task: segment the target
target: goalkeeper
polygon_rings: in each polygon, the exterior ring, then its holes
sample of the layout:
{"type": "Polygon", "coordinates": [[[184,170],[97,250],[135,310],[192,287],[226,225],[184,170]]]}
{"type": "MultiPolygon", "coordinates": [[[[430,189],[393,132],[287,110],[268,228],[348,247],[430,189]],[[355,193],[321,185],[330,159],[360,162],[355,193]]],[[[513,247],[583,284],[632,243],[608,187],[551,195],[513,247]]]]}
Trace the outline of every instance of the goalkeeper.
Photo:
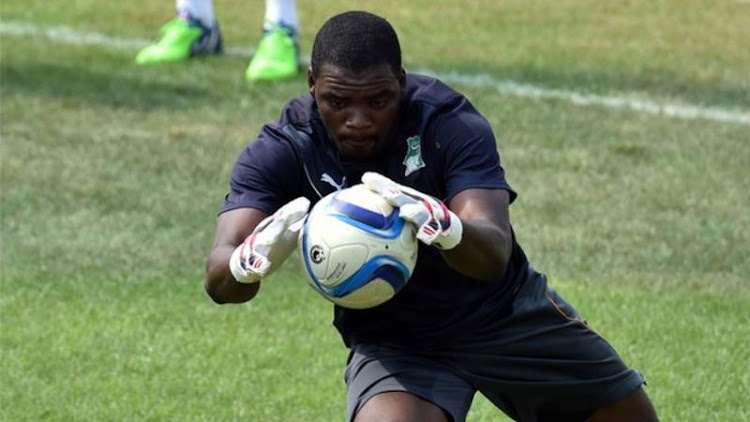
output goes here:
{"type": "Polygon", "coordinates": [[[242,303],[255,297],[262,283],[292,252],[300,225],[310,206],[328,193],[361,182],[396,206],[418,227],[419,257],[411,280],[397,296],[380,306],[360,311],[334,307],[334,324],[350,352],[345,371],[348,421],[463,421],[477,391],[516,421],[652,422],[658,418],[643,388],[644,378],[626,365],[606,340],[591,329],[574,308],[548,285],[546,276],[532,268],[516,239],[509,218],[509,207],[517,193],[508,185],[490,125],[465,97],[433,78],[404,71],[397,34],[386,20],[365,12],[347,12],[328,19],[315,38],[308,77],[309,93],[287,103],[279,121],[264,126],[256,140],[241,153],[234,166],[229,190],[217,221],[214,244],[207,262],[206,290],[216,303],[242,303]]]}

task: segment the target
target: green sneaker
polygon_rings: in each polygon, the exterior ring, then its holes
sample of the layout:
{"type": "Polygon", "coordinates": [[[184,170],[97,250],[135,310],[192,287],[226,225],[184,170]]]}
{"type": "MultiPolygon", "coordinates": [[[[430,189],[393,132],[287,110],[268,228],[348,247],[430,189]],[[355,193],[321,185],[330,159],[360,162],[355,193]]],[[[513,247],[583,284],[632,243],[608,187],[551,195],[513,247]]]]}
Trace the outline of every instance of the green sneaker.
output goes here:
{"type": "Polygon", "coordinates": [[[159,41],[146,47],[140,51],[136,57],[136,63],[140,65],[154,64],[186,60],[196,54],[216,54],[222,52],[222,39],[218,24],[214,24],[212,28],[204,27],[197,19],[177,17],[166,24],[161,28],[162,37],[159,41]]]}
{"type": "Polygon", "coordinates": [[[251,82],[272,81],[282,80],[294,77],[299,73],[299,68],[298,47],[289,29],[280,26],[276,26],[265,33],[245,72],[246,79],[251,82]]]}

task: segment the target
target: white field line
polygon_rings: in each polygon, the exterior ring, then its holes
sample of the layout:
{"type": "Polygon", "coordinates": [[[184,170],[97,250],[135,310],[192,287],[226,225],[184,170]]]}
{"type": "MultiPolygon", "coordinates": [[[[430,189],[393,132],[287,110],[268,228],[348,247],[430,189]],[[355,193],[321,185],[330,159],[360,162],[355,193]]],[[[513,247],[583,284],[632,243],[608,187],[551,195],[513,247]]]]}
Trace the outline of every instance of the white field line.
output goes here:
{"type": "Polygon", "coordinates": [[[577,105],[588,106],[592,105],[618,109],[628,109],[645,113],[687,119],[704,119],[730,123],[750,124],[750,112],[713,107],[708,107],[684,104],[673,104],[644,99],[635,98],[627,95],[607,96],[583,93],[567,90],[550,89],[543,87],[506,80],[498,80],[490,76],[477,74],[472,75],[453,73],[437,74],[445,82],[460,84],[471,87],[486,88],[492,88],[503,94],[529,98],[554,99],[564,100],[577,105]]]}
{"type": "MultiPolygon", "coordinates": [[[[128,50],[140,49],[152,43],[155,39],[151,39],[123,38],[99,33],[87,32],[80,32],[65,26],[42,26],[30,23],[9,21],[11,22],[0,22],[0,34],[15,36],[22,36],[43,37],[55,42],[74,45],[96,45],[128,50]]],[[[254,51],[247,49],[240,49],[233,48],[229,49],[225,49],[225,54],[243,57],[251,57],[254,51]]]]}
{"type": "MultiPolygon", "coordinates": [[[[433,75],[446,82],[471,87],[493,89],[502,94],[527,98],[556,99],[583,106],[599,106],[615,109],[627,109],[644,113],[686,119],[703,119],[729,123],[750,124],[750,111],[663,102],[636,98],[632,95],[596,95],[567,90],[550,89],[540,86],[521,83],[509,80],[500,80],[487,75],[477,74],[443,73],[420,68],[417,72],[433,75]]],[[[90,32],[80,32],[65,26],[41,26],[28,22],[0,22],[0,35],[43,37],[55,42],[77,45],[97,45],[123,49],[137,49],[148,45],[152,40],[125,38],[90,32]]],[[[226,54],[242,57],[251,57],[253,50],[231,48],[224,50],[226,54]]]]}

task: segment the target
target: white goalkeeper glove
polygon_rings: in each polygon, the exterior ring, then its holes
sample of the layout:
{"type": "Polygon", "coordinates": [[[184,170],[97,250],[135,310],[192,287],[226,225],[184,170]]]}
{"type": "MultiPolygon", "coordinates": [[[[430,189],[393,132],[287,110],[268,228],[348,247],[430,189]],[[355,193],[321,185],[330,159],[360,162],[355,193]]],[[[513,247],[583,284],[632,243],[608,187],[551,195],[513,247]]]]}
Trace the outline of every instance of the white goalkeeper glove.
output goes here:
{"type": "Polygon", "coordinates": [[[458,216],[451,211],[442,201],[406,186],[401,185],[376,172],[366,172],[361,179],[364,185],[384,198],[392,205],[400,208],[400,216],[406,220],[415,224],[417,228],[417,239],[428,245],[433,245],[444,250],[451,249],[458,245],[462,236],[462,223],[458,216]]]}
{"type": "Polygon", "coordinates": [[[297,237],[301,228],[310,205],[310,201],[302,196],[283,206],[272,215],[261,221],[243,243],[236,248],[231,256],[229,264],[231,273],[238,282],[248,284],[256,283],[262,278],[272,273],[290,256],[297,244],[297,237]]]}

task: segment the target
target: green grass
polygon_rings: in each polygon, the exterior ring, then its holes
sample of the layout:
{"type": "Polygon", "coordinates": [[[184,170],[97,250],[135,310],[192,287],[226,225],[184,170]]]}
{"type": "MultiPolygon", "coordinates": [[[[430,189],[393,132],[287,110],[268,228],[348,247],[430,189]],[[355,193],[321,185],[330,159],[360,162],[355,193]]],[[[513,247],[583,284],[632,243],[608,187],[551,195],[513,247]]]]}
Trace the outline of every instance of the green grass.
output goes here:
{"type": "MultiPolygon", "coordinates": [[[[305,92],[304,78],[273,85],[249,86],[242,79],[246,58],[226,56],[171,66],[139,68],[132,64],[135,50],[69,45],[44,38],[3,35],[0,51],[0,351],[0,420],[49,420],[330,421],[344,418],[343,364],[347,353],[331,325],[331,307],[305,286],[294,259],[263,286],[258,299],[242,306],[215,306],[202,291],[203,264],[234,158],[266,121],[276,118],[286,98],[305,92]]],[[[746,398],[750,390],[749,196],[750,138],[747,125],[671,118],[603,107],[579,107],[565,101],[520,98],[460,85],[495,128],[509,180],[521,194],[511,210],[516,232],[535,266],[549,274],[552,283],[648,379],[648,389],[664,421],[750,421],[746,398]]],[[[583,92],[633,95],[662,101],[750,110],[750,39],[747,2],[643,1],[488,2],[448,3],[427,9],[428,2],[365,1],[359,6],[388,16],[400,32],[408,67],[452,70],[583,92]]],[[[0,9],[1,21],[59,25],[126,38],[150,38],[171,13],[171,6],[143,0],[102,5],[93,1],[34,3],[6,0],[0,9]]],[[[229,47],[251,47],[257,38],[262,2],[216,1],[229,47]]],[[[310,49],[312,35],[329,14],[346,9],[349,1],[299,2],[303,52],[310,49]]],[[[469,422],[507,420],[480,396],[469,414],[469,422]]]]}

